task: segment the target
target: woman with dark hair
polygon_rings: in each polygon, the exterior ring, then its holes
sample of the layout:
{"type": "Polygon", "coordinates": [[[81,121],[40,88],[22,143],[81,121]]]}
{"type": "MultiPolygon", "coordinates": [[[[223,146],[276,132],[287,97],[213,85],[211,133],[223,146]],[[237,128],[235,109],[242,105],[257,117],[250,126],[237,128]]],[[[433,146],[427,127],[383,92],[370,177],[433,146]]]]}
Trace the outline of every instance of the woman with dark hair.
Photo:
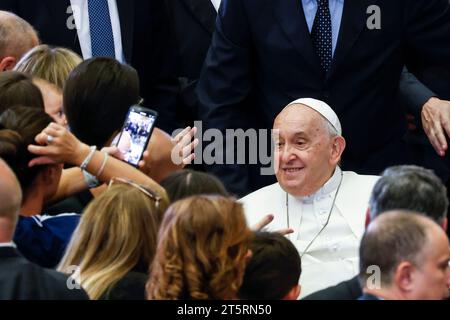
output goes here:
{"type": "Polygon", "coordinates": [[[63,252],[64,248],[68,241],[69,235],[61,237],[74,229],[79,218],[72,214],[46,221],[45,226],[39,227],[40,217],[35,215],[40,214],[44,203],[49,200],[57,190],[62,170],[62,164],[48,164],[40,166],[29,167],[29,163],[35,156],[26,150],[28,145],[34,143],[35,137],[51,123],[52,119],[41,109],[26,107],[16,107],[7,109],[0,117],[0,155],[11,168],[18,178],[23,194],[23,200],[19,219],[14,237],[14,241],[22,255],[31,261],[45,267],[51,267],[55,266],[63,252]]]}
{"type": "Polygon", "coordinates": [[[90,145],[95,145],[100,148],[109,144],[116,133],[120,130],[130,106],[139,103],[139,79],[136,70],[111,58],[96,58],[87,60],[78,65],[70,74],[66,82],[63,95],[65,113],[72,132],[82,141],[90,145]]]}
{"type": "Polygon", "coordinates": [[[169,176],[162,181],[161,184],[165,189],[172,203],[173,202],[195,195],[214,195],[229,196],[229,194],[220,180],[214,176],[210,174],[189,169],[185,169],[174,173],[169,176]]]}
{"type": "Polygon", "coordinates": [[[166,195],[164,189],[138,170],[120,161],[92,148],[81,142],[63,126],[51,122],[52,120],[43,110],[27,107],[17,107],[9,109],[0,115],[0,157],[4,159],[18,177],[23,193],[23,201],[21,209],[21,218],[18,224],[14,240],[20,252],[29,260],[45,267],[54,267],[59,261],[74,229],[78,222],[80,216],[73,214],[64,214],[53,217],[41,216],[44,204],[50,200],[61,187],[61,175],[63,164],[66,163],[76,167],[69,170],[81,172],[79,167],[83,167],[86,171],[97,176],[101,182],[108,182],[115,176],[127,178],[142,184],[148,185],[162,197],[166,195]],[[41,146],[31,145],[37,141],[41,146]]]}
{"type": "MultiPolygon", "coordinates": [[[[99,148],[109,146],[120,131],[130,107],[141,102],[139,94],[139,79],[136,70],[111,58],[93,58],[85,61],[76,67],[69,76],[66,82],[63,95],[64,101],[64,109],[69,126],[74,134],[81,140],[91,145],[95,145],[99,148]]],[[[174,171],[181,169],[183,165],[172,162],[171,154],[175,144],[168,134],[159,129],[155,128],[149,142],[147,150],[144,154],[144,161],[139,164],[140,169],[158,182],[174,171]]]]}
{"type": "Polygon", "coordinates": [[[0,114],[10,107],[23,106],[35,107],[42,110],[45,110],[43,97],[39,89],[32,81],[31,77],[20,72],[14,71],[0,72],[0,114]]]}
{"type": "MultiPolygon", "coordinates": [[[[90,145],[99,149],[103,148],[113,156],[122,159],[123,155],[116,147],[108,148],[121,129],[127,113],[130,106],[139,102],[139,79],[135,69],[110,58],[93,58],[85,61],[75,67],[66,81],[64,91],[64,111],[71,131],[76,137],[90,145]]],[[[190,149],[190,138],[195,134],[195,130],[184,130],[181,135],[176,136],[178,140],[174,141],[164,132],[155,128],[139,167],[141,171],[158,182],[174,171],[181,169],[185,164],[175,164],[171,158],[173,147],[190,149]],[[186,136],[189,140],[186,144],[186,136]]],[[[92,198],[92,192],[86,191],[87,185],[91,189],[98,185],[93,177],[70,169],[64,171],[59,190],[50,201],[57,205],[51,208],[52,213],[64,212],[70,210],[82,211],[85,206],[92,198]],[[65,202],[58,202],[69,197],[65,202]]],[[[181,155],[182,160],[190,158],[190,151],[181,155]]]]}

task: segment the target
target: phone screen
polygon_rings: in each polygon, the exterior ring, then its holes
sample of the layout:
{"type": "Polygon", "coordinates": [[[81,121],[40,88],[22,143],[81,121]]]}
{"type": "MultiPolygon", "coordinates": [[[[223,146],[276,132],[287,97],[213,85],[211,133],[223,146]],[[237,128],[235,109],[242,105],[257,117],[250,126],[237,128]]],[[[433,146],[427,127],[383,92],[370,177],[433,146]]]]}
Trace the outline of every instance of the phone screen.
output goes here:
{"type": "Polygon", "coordinates": [[[142,108],[137,108],[131,107],[124,124],[117,146],[124,156],[124,160],[133,165],[137,166],[146,148],[153,129],[154,124],[156,120],[157,114],[151,110],[142,108]]]}

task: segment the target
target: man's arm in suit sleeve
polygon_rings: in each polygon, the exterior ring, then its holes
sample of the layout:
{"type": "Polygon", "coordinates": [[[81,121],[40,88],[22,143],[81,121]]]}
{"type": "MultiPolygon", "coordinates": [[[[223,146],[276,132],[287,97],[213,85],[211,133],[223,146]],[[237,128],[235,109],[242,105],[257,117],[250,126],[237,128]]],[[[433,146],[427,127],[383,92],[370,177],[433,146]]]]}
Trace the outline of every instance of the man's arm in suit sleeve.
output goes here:
{"type": "MultiPolygon", "coordinates": [[[[250,32],[246,17],[245,5],[242,0],[223,0],[216,21],[216,30],[201,73],[197,88],[197,93],[199,100],[199,112],[202,116],[204,129],[215,128],[224,133],[226,129],[235,128],[246,128],[248,124],[247,119],[249,109],[244,103],[251,89],[252,79],[250,39],[250,32]]],[[[248,170],[246,165],[216,165],[210,166],[211,171],[219,177],[230,191],[240,195],[245,195],[248,188],[248,170]]],[[[226,153],[234,151],[226,149],[226,153]]]]}
{"type": "Polygon", "coordinates": [[[403,70],[400,80],[399,91],[399,98],[401,102],[405,107],[407,112],[413,115],[417,122],[420,122],[422,108],[429,99],[437,95],[421,82],[405,67],[403,70]]]}
{"type": "MultiPolygon", "coordinates": [[[[414,73],[416,69],[432,69],[438,67],[440,72],[439,77],[435,78],[439,87],[447,87],[450,91],[450,6],[448,0],[410,0],[405,3],[405,52],[408,52],[407,66],[410,71],[414,73]]],[[[444,103],[426,103],[421,111],[422,122],[424,130],[437,153],[441,156],[444,156],[448,148],[446,137],[450,136],[450,104],[444,103]]]]}

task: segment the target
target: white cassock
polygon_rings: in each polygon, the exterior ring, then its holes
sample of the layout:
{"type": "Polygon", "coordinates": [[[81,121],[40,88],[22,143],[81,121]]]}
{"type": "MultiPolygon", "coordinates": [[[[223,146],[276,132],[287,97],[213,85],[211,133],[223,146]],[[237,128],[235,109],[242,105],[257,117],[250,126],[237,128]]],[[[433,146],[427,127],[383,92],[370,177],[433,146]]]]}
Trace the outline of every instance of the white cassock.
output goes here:
{"type": "Polygon", "coordinates": [[[314,194],[304,197],[295,197],[286,193],[278,183],[263,188],[248,195],[240,200],[244,205],[247,221],[250,227],[254,225],[268,214],[273,214],[274,218],[267,228],[268,232],[292,227],[294,233],[287,236],[293,243],[301,255],[302,269],[300,280],[302,286],[301,297],[351,278],[359,272],[359,244],[365,228],[365,217],[371,192],[379,176],[359,175],[353,172],[343,172],[338,166],[333,175],[322,188],[314,194]],[[329,216],[329,222],[323,230],[329,216]]]}

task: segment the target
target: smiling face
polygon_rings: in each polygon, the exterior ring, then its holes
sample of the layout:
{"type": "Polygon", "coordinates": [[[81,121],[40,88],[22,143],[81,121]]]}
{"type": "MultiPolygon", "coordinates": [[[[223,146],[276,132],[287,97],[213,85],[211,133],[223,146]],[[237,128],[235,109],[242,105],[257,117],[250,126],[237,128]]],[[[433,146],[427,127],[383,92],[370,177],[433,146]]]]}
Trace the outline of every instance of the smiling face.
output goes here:
{"type": "Polygon", "coordinates": [[[322,187],[332,175],[336,166],[345,147],[345,140],[340,136],[332,136],[327,127],[327,121],[316,111],[306,106],[297,104],[285,108],[277,117],[274,122],[275,162],[275,170],[277,179],[283,189],[290,194],[296,196],[304,196],[312,194],[322,187]]]}

